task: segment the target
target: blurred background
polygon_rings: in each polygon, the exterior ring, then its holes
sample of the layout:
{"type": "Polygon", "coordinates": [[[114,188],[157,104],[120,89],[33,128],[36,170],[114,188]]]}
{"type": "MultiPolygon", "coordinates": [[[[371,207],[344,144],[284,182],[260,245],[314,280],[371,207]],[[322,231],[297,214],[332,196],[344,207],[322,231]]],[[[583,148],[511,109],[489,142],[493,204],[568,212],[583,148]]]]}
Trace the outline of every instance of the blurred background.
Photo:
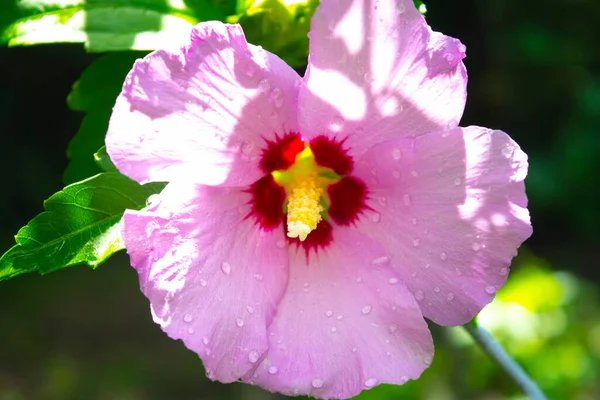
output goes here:
{"type": "MultiPolygon", "coordinates": [[[[514,261],[508,284],[498,294],[497,299],[482,312],[479,320],[529,372],[551,399],[600,400],[600,233],[600,2],[593,0],[547,0],[542,3],[517,0],[461,1],[427,0],[427,19],[434,29],[459,38],[467,47],[466,65],[469,73],[469,98],[461,126],[475,124],[506,130],[530,156],[530,172],[526,182],[534,233],[514,261]]],[[[42,277],[33,273],[0,283],[0,400],[47,400],[277,399],[283,397],[243,384],[223,385],[206,380],[200,359],[180,342],[170,340],[151,320],[147,301],[140,292],[137,278],[125,255],[120,253],[95,271],[84,267],[68,268],[42,277]]],[[[2,137],[0,215],[0,251],[5,251],[14,244],[13,234],[42,210],[42,201],[63,187],[63,174],[68,163],[65,152],[84,115],[67,109],[66,98],[74,82],[99,55],[87,53],[79,43],[8,48],[0,46],[0,130],[2,137]]],[[[436,342],[436,354],[432,365],[419,380],[400,386],[381,386],[359,395],[360,400],[415,399],[524,399],[515,386],[472,342],[460,328],[433,328],[436,342]]]]}

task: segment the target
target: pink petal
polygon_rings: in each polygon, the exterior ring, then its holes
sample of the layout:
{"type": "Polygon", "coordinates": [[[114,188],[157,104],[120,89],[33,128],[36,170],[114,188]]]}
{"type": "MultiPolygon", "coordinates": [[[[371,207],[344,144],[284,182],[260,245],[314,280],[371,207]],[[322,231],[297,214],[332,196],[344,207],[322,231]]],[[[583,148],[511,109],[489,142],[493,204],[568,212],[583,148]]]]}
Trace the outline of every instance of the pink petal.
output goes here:
{"type": "Polygon", "coordinates": [[[409,379],[416,379],[431,362],[433,351],[432,339],[414,297],[394,273],[388,262],[389,258],[377,243],[351,229],[335,226],[333,243],[317,255],[312,254],[309,265],[303,250],[290,249],[290,276],[288,286],[269,331],[270,348],[262,363],[254,373],[247,376],[246,380],[270,390],[293,395],[304,394],[320,398],[348,398],[381,383],[403,384],[409,379]]]}
{"type": "Polygon", "coordinates": [[[369,204],[376,212],[361,219],[357,226],[373,238],[381,242],[390,252],[398,273],[418,300],[424,316],[442,325],[456,325],[468,322],[493,298],[496,291],[505,283],[512,257],[517,254],[517,248],[532,234],[523,180],[527,172],[527,157],[513,140],[503,132],[477,127],[467,127],[424,135],[414,139],[398,139],[385,142],[370,149],[358,164],[356,174],[369,182],[371,197],[369,204]]]}
{"type": "Polygon", "coordinates": [[[461,60],[465,57],[465,47],[458,40],[432,31],[414,6],[412,0],[342,0],[322,3],[313,17],[310,38],[310,60],[305,80],[299,91],[299,118],[303,135],[308,138],[329,132],[343,138],[348,137],[346,144],[351,148],[350,154],[357,158],[372,145],[386,139],[416,136],[433,131],[456,127],[462,115],[466,99],[467,73],[461,60]]]}
{"type": "Polygon", "coordinates": [[[266,329],[272,320],[276,306],[284,291],[287,283],[288,256],[283,247],[285,243],[282,228],[267,232],[259,230],[251,220],[244,218],[251,209],[247,204],[249,195],[238,190],[208,186],[170,183],[156,200],[151,198],[152,204],[142,211],[126,211],[124,218],[123,236],[132,264],[139,274],[141,289],[150,301],[153,318],[171,338],[183,340],[184,344],[199,355],[204,362],[209,378],[225,382],[235,381],[257,365],[268,346],[266,329]]]}
{"type": "Polygon", "coordinates": [[[136,62],[126,79],[113,111],[106,139],[107,151],[120,171],[138,182],[179,180],[212,185],[243,186],[258,180],[262,174],[257,164],[266,139],[272,139],[278,134],[298,130],[296,119],[296,85],[300,78],[288,65],[276,56],[246,42],[240,25],[225,25],[219,22],[199,23],[192,31],[190,40],[175,51],[159,50],[136,62]]]}

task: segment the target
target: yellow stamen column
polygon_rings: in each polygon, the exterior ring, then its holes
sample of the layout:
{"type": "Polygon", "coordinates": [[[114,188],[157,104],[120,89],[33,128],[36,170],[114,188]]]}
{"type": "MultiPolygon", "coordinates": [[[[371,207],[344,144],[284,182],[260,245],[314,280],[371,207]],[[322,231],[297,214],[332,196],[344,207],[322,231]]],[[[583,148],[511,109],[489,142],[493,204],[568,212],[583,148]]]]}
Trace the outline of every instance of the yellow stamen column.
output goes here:
{"type": "Polygon", "coordinates": [[[288,209],[287,236],[291,238],[299,238],[300,241],[304,241],[309,233],[314,230],[322,218],[320,213],[324,210],[320,203],[320,199],[323,194],[323,187],[317,184],[317,176],[315,172],[310,172],[295,182],[291,189],[291,192],[288,199],[288,209]]]}

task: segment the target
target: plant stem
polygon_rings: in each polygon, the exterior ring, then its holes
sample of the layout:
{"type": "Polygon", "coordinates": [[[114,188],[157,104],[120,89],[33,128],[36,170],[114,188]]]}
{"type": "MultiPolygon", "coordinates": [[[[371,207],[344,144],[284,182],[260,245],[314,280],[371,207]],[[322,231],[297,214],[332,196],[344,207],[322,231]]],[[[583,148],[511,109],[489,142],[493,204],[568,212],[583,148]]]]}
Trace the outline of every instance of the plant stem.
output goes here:
{"type": "Polygon", "coordinates": [[[506,372],[530,400],[547,400],[547,398],[537,385],[525,372],[521,367],[487,331],[473,321],[470,323],[463,325],[463,327],[480,347],[506,372]]]}

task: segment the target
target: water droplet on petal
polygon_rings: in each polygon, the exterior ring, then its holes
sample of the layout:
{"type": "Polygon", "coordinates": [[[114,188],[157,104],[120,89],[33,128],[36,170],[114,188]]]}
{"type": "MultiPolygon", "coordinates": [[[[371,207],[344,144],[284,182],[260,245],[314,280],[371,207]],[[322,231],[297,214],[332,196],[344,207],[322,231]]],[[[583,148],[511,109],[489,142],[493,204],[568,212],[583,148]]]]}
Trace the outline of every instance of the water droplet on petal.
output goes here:
{"type": "Polygon", "coordinates": [[[508,273],[508,269],[505,267],[504,267],[500,269],[499,274],[503,276],[506,276],[508,273]]]}
{"type": "Polygon", "coordinates": [[[356,353],[358,349],[355,347],[353,347],[352,350],[353,353],[356,353]]]}
{"type": "Polygon", "coordinates": [[[363,278],[359,276],[359,277],[356,278],[356,282],[359,283],[361,283],[363,279],[363,278]]]}
{"type": "Polygon", "coordinates": [[[200,284],[202,287],[206,287],[207,285],[207,281],[203,279],[200,280],[200,284]]]}
{"type": "Polygon", "coordinates": [[[335,327],[333,327],[329,330],[333,333],[337,332],[337,328],[335,327]]]}
{"type": "Polygon", "coordinates": [[[387,198],[385,197],[380,197],[378,200],[379,204],[383,207],[387,207],[387,198]]]}
{"type": "Polygon", "coordinates": [[[375,378],[368,378],[364,383],[366,387],[370,388],[376,385],[377,383],[377,379],[375,378]]]}
{"type": "Polygon", "coordinates": [[[411,204],[411,198],[409,194],[404,194],[403,199],[405,207],[406,206],[410,206],[411,204]]]}
{"type": "Polygon", "coordinates": [[[247,307],[246,305],[246,308],[248,312],[248,313],[253,314],[254,312],[254,308],[252,306],[248,305],[247,307]]]}
{"type": "Polygon", "coordinates": [[[334,117],[332,122],[331,125],[331,129],[335,132],[337,132],[341,130],[343,126],[344,122],[343,118],[341,116],[338,116],[334,117]]]}
{"type": "Polygon", "coordinates": [[[375,78],[375,76],[372,72],[368,72],[364,74],[364,78],[367,83],[371,83],[374,82],[375,78]]]}
{"type": "Polygon", "coordinates": [[[485,290],[487,294],[492,294],[496,293],[497,289],[493,286],[486,286],[485,290]]]}
{"type": "Polygon", "coordinates": [[[413,171],[412,169],[411,174],[413,177],[417,177],[418,176],[418,172],[414,170],[413,171]]]}
{"type": "Polygon", "coordinates": [[[323,385],[323,380],[319,378],[316,378],[312,380],[311,385],[315,388],[321,388],[323,385]]]}
{"type": "Polygon", "coordinates": [[[335,318],[338,320],[343,320],[344,316],[343,318],[343,315],[339,315],[335,318]]]}
{"type": "Polygon", "coordinates": [[[386,264],[390,261],[390,258],[387,256],[383,256],[372,260],[371,264],[375,267],[380,266],[386,264]]]}
{"type": "Polygon", "coordinates": [[[417,225],[417,220],[416,218],[412,218],[411,222],[413,225],[417,225]]]}
{"type": "Polygon", "coordinates": [[[371,312],[372,308],[370,305],[365,305],[361,310],[362,314],[365,315],[369,314],[371,312]]]}
{"type": "Polygon", "coordinates": [[[372,221],[375,223],[379,223],[381,220],[381,216],[378,212],[374,212],[372,216],[372,221]]]}
{"type": "Polygon", "coordinates": [[[402,155],[401,150],[398,148],[394,148],[392,151],[392,156],[394,160],[400,160],[402,155]]]}
{"type": "Polygon", "coordinates": [[[461,179],[459,178],[455,178],[454,181],[454,185],[458,186],[459,185],[461,184],[461,179]]]}
{"type": "Polygon", "coordinates": [[[263,79],[259,81],[258,86],[261,91],[265,92],[269,90],[270,86],[270,84],[268,80],[267,79],[263,79]]]}
{"type": "Polygon", "coordinates": [[[475,251],[479,251],[480,249],[480,244],[475,242],[474,244],[473,242],[472,249],[475,251]]]}
{"type": "Polygon", "coordinates": [[[240,318],[237,318],[236,321],[236,325],[239,327],[243,327],[244,325],[244,320],[240,318]]]}
{"type": "Polygon", "coordinates": [[[331,317],[333,315],[333,311],[329,310],[325,312],[325,314],[327,317],[331,317]]]}
{"type": "Polygon", "coordinates": [[[434,292],[439,293],[440,292],[440,288],[439,287],[435,287],[434,290],[434,292]]]}
{"type": "Polygon", "coordinates": [[[259,353],[255,350],[253,350],[248,353],[248,359],[251,363],[255,363],[257,362],[259,358],[259,353]]]}
{"type": "Polygon", "coordinates": [[[424,296],[424,293],[420,290],[415,293],[415,298],[419,301],[423,300],[424,296]]]}
{"type": "Polygon", "coordinates": [[[269,374],[273,375],[277,373],[278,372],[278,368],[274,366],[270,366],[268,370],[269,374]]]}
{"type": "Polygon", "coordinates": [[[397,8],[397,14],[401,14],[404,13],[405,9],[406,9],[404,4],[402,3],[400,3],[397,8]]]}
{"type": "Polygon", "coordinates": [[[259,281],[263,281],[263,279],[264,279],[262,274],[256,274],[252,277],[256,280],[259,281]]]}
{"type": "Polygon", "coordinates": [[[414,247],[418,247],[420,243],[420,240],[418,239],[414,239],[412,243],[414,247]]]}
{"type": "Polygon", "coordinates": [[[448,301],[452,301],[455,297],[455,295],[454,294],[450,292],[451,293],[448,293],[446,297],[448,301]]]}
{"type": "Polygon", "coordinates": [[[185,314],[183,318],[184,322],[191,322],[193,320],[193,316],[190,314],[185,314]]]}
{"type": "Polygon", "coordinates": [[[396,179],[400,179],[400,177],[401,175],[399,171],[394,170],[392,173],[393,177],[396,179]]]}
{"type": "Polygon", "coordinates": [[[210,340],[206,337],[205,336],[202,340],[202,341],[204,345],[208,345],[209,341],[210,340]]]}
{"type": "Polygon", "coordinates": [[[432,358],[429,356],[425,356],[423,359],[423,360],[426,365],[430,365],[432,361],[432,358]]]}
{"type": "Polygon", "coordinates": [[[189,327],[187,331],[188,331],[189,334],[193,334],[194,333],[194,329],[191,327],[189,327]]]}
{"type": "Polygon", "coordinates": [[[390,278],[389,278],[388,282],[393,285],[398,283],[398,279],[394,277],[390,278]]]}
{"type": "Polygon", "coordinates": [[[224,261],[221,266],[221,268],[222,272],[226,275],[229,275],[231,272],[231,265],[227,262],[224,261]]]}
{"type": "Polygon", "coordinates": [[[388,326],[388,328],[389,332],[393,333],[397,331],[398,328],[396,324],[392,324],[388,326]]]}
{"type": "Polygon", "coordinates": [[[440,253],[440,259],[444,261],[447,260],[447,254],[445,252],[441,252],[443,253],[440,253]]]}

